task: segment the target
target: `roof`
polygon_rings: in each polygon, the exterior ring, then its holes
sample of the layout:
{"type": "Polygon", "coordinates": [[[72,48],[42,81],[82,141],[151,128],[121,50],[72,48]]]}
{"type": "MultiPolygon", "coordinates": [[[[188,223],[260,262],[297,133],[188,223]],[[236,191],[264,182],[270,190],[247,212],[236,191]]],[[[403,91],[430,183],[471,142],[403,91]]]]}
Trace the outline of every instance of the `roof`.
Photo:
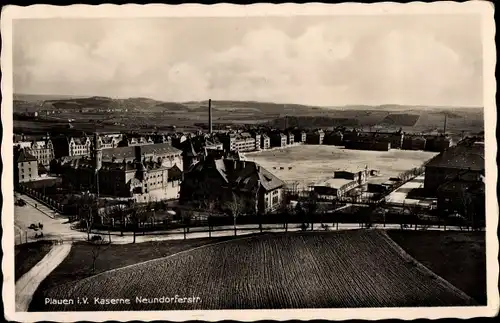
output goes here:
{"type": "Polygon", "coordinates": [[[181,180],[182,178],[182,170],[176,165],[175,165],[169,169],[168,172],[167,177],[168,175],[168,181],[172,181],[181,180]]]}
{"type": "Polygon", "coordinates": [[[370,177],[367,181],[368,184],[377,185],[382,185],[387,182],[387,178],[385,177],[370,177]]]}
{"type": "Polygon", "coordinates": [[[199,154],[195,151],[193,144],[193,142],[191,138],[187,139],[189,140],[184,141],[184,150],[183,152],[185,156],[190,157],[195,157],[199,154]]]}
{"type": "MultiPolygon", "coordinates": [[[[151,154],[158,155],[168,155],[181,154],[182,152],[181,150],[174,148],[171,144],[167,143],[162,143],[158,144],[151,144],[140,146],[142,156],[151,154]]],[[[135,146],[130,146],[126,147],[120,147],[102,150],[102,154],[103,160],[110,160],[114,157],[119,160],[126,158],[135,158],[135,146]]]]}
{"type": "Polygon", "coordinates": [[[25,150],[23,149],[21,149],[17,158],[17,161],[18,163],[25,162],[37,161],[37,159],[31,154],[25,150]]]}
{"type": "Polygon", "coordinates": [[[359,172],[363,172],[367,170],[368,170],[367,164],[365,167],[359,166],[360,167],[352,166],[349,168],[339,170],[335,170],[334,173],[343,173],[358,174],[359,172]]]}
{"type": "Polygon", "coordinates": [[[459,145],[451,147],[433,158],[426,164],[426,167],[450,168],[461,169],[468,169],[476,171],[485,171],[484,147],[473,145],[459,145]]]}
{"type": "Polygon", "coordinates": [[[285,183],[280,179],[266,169],[262,167],[259,166],[260,171],[259,172],[259,176],[261,185],[263,186],[265,190],[271,190],[284,186],[285,183]]]}
{"type": "Polygon", "coordinates": [[[478,192],[484,191],[485,186],[483,182],[473,182],[455,181],[451,181],[453,182],[446,183],[440,186],[438,189],[439,192],[458,192],[463,191],[478,192]]]}
{"type": "Polygon", "coordinates": [[[267,170],[254,162],[229,158],[214,158],[210,157],[192,166],[188,173],[202,172],[209,168],[214,169],[218,172],[225,182],[236,188],[243,190],[255,190],[259,181],[261,186],[264,190],[269,191],[276,189],[285,185],[283,181],[267,170]]]}
{"type": "Polygon", "coordinates": [[[339,188],[348,183],[353,182],[353,180],[338,178],[332,178],[325,180],[314,185],[316,187],[324,187],[339,188]]]}

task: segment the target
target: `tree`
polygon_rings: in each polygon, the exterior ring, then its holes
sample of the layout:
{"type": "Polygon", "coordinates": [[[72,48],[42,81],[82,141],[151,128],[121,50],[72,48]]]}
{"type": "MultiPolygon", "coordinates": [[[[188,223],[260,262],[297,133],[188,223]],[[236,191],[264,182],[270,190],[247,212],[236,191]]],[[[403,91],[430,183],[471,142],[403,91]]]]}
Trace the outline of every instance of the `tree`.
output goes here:
{"type": "Polygon", "coordinates": [[[234,233],[235,237],[237,234],[236,221],[237,219],[241,214],[243,210],[243,202],[241,198],[239,197],[233,192],[232,195],[232,199],[226,203],[226,206],[230,213],[233,218],[233,223],[234,233]]]}
{"type": "Polygon", "coordinates": [[[100,237],[101,239],[96,239],[95,241],[89,242],[92,246],[91,253],[92,251],[92,274],[95,274],[96,267],[96,263],[98,258],[102,253],[104,251],[110,246],[111,242],[111,241],[105,242],[107,241],[102,240],[101,235],[97,237],[100,237]]]}
{"type": "Polygon", "coordinates": [[[85,223],[86,230],[87,234],[87,240],[90,241],[90,234],[94,223],[95,217],[97,209],[97,201],[94,196],[88,193],[86,193],[77,201],[78,205],[78,210],[80,221],[85,223]]]}
{"type": "Polygon", "coordinates": [[[182,214],[183,227],[184,239],[188,238],[186,234],[189,233],[189,228],[193,214],[192,210],[188,209],[184,209],[186,210],[182,210],[181,216],[182,214]]]}
{"type": "Polygon", "coordinates": [[[136,237],[139,227],[139,225],[145,215],[145,209],[143,206],[137,205],[134,203],[132,203],[131,207],[128,211],[128,217],[132,225],[133,229],[133,243],[137,242],[136,241],[136,237]]]}
{"type": "Polygon", "coordinates": [[[288,230],[288,227],[289,217],[295,215],[296,209],[291,203],[286,203],[285,201],[284,206],[284,224],[285,232],[289,231],[288,230]]]}
{"type": "Polygon", "coordinates": [[[115,220],[118,219],[120,223],[120,235],[123,236],[126,228],[126,224],[128,213],[131,210],[127,209],[124,205],[119,205],[114,208],[113,212],[113,216],[115,220]]]}
{"type": "Polygon", "coordinates": [[[329,203],[331,203],[330,206],[332,209],[332,215],[334,222],[332,223],[332,227],[336,225],[337,231],[338,229],[338,224],[339,220],[338,219],[337,210],[339,203],[338,199],[334,199],[329,203]]]}
{"type": "Polygon", "coordinates": [[[211,233],[213,228],[212,228],[213,214],[216,208],[216,202],[208,199],[204,201],[203,200],[204,208],[207,212],[208,216],[208,224],[209,238],[211,238],[211,233]]]}
{"type": "Polygon", "coordinates": [[[473,191],[472,191],[467,187],[462,187],[459,192],[458,201],[461,214],[466,222],[467,230],[469,227],[469,223],[473,230],[477,230],[480,226],[479,221],[480,223],[480,218],[478,214],[481,208],[476,204],[476,200],[478,200],[480,196],[475,195],[473,191]]]}
{"type": "Polygon", "coordinates": [[[152,201],[148,201],[144,207],[144,211],[143,214],[140,219],[142,224],[143,230],[143,235],[145,235],[146,222],[151,221],[151,223],[154,219],[154,211],[155,203],[152,201]]]}
{"type": "Polygon", "coordinates": [[[109,222],[112,222],[114,227],[114,212],[115,207],[106,205],[108,203],[105,203],[105,207],[104,208],[101,214],[102,217],[108,221],[108,226],[107,224],[108,230],[108,237],[110,243],[111,241],[111,232],[109,222]]]}
{"type": "Polygon", "coordinates": [[[314,228],[314,219],[317,213],[319,208],[319,204],[317,199],[315,195],[314,194],[306,201],[305,206],[305,210],[307,214],[311,221],[311,232],[314,228]]]}

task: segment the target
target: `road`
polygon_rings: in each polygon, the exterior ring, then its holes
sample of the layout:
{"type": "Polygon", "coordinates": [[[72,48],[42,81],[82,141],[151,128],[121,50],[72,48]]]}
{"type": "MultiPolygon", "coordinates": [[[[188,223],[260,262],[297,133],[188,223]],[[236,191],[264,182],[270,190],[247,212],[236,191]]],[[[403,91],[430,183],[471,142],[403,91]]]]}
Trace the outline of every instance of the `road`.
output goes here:
{"type": "MultiPolygon", "coordinates": [[[[50,217],[46,211],[42,210],[40,206],[34,208],[35,201],[26,196],[20,196],[27,201],[28,205],[21,207],[15,206],[15,222],[18,232],[21,230],[28,233],[28,241],[35,241],[34,236],[36,232],[28,228],[29,224],[42,222],[44,226],[43,231],[45,240],[55,240],[78,241],[87,240],[87,235],[85,232],[77,231],[71,229],[67,219],[58,217],[54,218],[50,217]]],[[[183,228],[151,232],[144,235],[139,231],[136,236],[136,243],[151,241],[174,240],[179,240],[184,239],[183,228]]],[[[101,234],[106,240],[110,235],[112,244],[127,244],[133,242],[133,232],[127,232],[122,236],[117,232],[112,232],[109,236],[107,231],[98,232],[94,230],[93,234],[101,234]]],[[[320,223],[315,223],[314,226],[315,231],[336,230],[347,230],[360,229],[359,223],[342,223],[338,224],[328,223],[328,228],[322,228],[320,223]]],[[[187,239],[204,238],[209,236],[208,227],[192,227],[186,237],[187,239]]],[[[260,231],[258,224],[249,224],[247,225],[237,225],[237,235],[243,235],[259,233],[260,231]]],[[[216,231],[211,234],[212,237],[218,237],[234,235],[234,229],[232,225],[217,226],[216,231]]],[[[264,224],[262,229],[266,232],[284,232],[283,224],[264,224]]],[[[376,224],[371,228],[388,229],[400,229],[400,224],[386,224],[385,227],[381,224],[376,224]]],[[[292,232],[301,230],[301,223],[292,223],[288,225],[288,231],[292,232]]],[[[444,227],[429,227],[427,230],[436,230],[443,231],[444,227]]],[[[460,227],[447,227],[446,230],[460,231],[460,227]]],[[[411,231],[415,228],[409,228],[411,231]]]]}
{"type": "Polygon", "coordinates": [[[15,285],[15,297],[16,311],[22,312],[26,312],[32,299],[33,295],[41,283],[68,255],[71,249],[71,244],[62,244],[58,245],[54,245],[47,255],[29,271],[18,280],[15,285]]]}
{"type": "MultiPolygon", "coordinates": [[[[136,236],[136,243],[139,243],[151,241],[180,240],[184,239],[183,229],[175,229],[163,231],[149,232],[144,235],[139,231],[136,236]]],[[[336,224],[328,223],[326,227],[322,227],[321,223],[314,223],[314,231],[334,231],[355,230],[361,228],[359,224],[352,224],[344,223],[336,224]]],[[[93,234],[101,234],[107,242],[110,236],[112,244],[128,244],[133,242],[133,233],[127,232],[122,236],[116,232],[111,232],[111,235],[107,232],[96,232],[93,234]]],[[[186,235],[186,239],[205,238],[209,237],[208,227],[193,227],[186,235]]],[[[253,224],[248,225],[236,225],[237,236],[260,233],[259,225],[253,224]]],[[[221,237],[234,235],[234,228],[231,224],[227,226],[220,226],[216,228],[218,230],[211,233],[211,237],[221,237]]],[[[283,224],[265,224],[263,227],[263,232],[285,232],[283,224]]],[[[374,224],[371,229],[380,229],[384,230],[393,229],[401,229],[400,224],[374,224]]],[[[288,232],[294,232],[301,231],[301,223],[288,224],[288,232]]],[[[445,231],[444,227],[435,227],[425,228],[429,231],[445,231]]],[[[460,227],[450,227],[446,226],[446,231],[460,231],[460,227]]],[[[416,230],[409,227],[405,230],[416,230]]],[[[309,227],[306,231],[311,231],[309,227]]],[[[421,228],[416,229],[421,230],[421,228]]]]}
{"type": "Polygon", "coordinates": [[[15,206],[14,211],[14,221],[16,229],[16,243],[19,243],[19,234],[21,234],[22,243],[36,241],[35,234],[40,233],[40,230],[36,231],[28,228],[31,224],[43,223],[43,234],[45,239],[87,238],[84,233],[72,230],[68,222],[67,218],[57,217],[56,213],[27,196],[18,194],[18,196],[26,201],[27,205],[21,207],[19,206],[15,206]],[[37,208],[34,207],[36,202],[37,208]]]}

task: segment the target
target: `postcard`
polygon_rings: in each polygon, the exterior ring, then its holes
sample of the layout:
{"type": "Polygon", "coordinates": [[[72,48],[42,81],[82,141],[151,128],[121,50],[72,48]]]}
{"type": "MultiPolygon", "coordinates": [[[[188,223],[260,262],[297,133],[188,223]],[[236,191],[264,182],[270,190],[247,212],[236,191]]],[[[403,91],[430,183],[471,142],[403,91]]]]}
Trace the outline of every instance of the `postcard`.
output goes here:
{"type": "Polygon", "coordinates": [[[2,196],[3,302],[7,319],[24,322],[46,321],[219,320],[254,321],[258,320],[467,318],[496,316],[499,308],[498,273],[496,132],[495,27],[492,2],[466,2],[343,4],[166,5],[160,4],[137,5],[7,6],[2,12],[2,196]]]}

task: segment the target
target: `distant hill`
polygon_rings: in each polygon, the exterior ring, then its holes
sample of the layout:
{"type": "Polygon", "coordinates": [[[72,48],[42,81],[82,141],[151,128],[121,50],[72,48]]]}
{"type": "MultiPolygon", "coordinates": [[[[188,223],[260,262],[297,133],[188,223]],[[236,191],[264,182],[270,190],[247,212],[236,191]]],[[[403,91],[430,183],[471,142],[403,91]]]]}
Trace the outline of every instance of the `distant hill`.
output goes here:
{"type": "MultiPolygon", "coordinates": [[[[483,108],[459,108],[388,104],[375,106],[363,105],[350,105],[325,107],[308,105],[275,103],[269,102],[222,100],[212,100],[213,123],[264,123],[280,127],[286,123],[290,126],[296,125],[309,127],[356,126],[363,127],[402,128],[409,131],[424,131],[444,128],[444,116],[447,115],[447,129],[479,131],[484,129],[483,108]],[[290,116],[287,121],[284,116],[290,116]]],[[[115,98],[96,96],[79,97],[58,95],[41,95],[15,94],[14,111],[20,112],[44,109],[64,110],[65,114],[59,118],[70,118],[80,119],[79,115],[73,114],[83,108],[94,108],[98,110],[116,109],[118,114],[87,115],[84,121],[102,119],[109,123],[118,123],[128,127],[140,123],[146,125],[183,124],[187,125],[207,121],[208,100],[183,102],[167,102],[143,97],[115,98]],[[127,113],[122,113],[126,109],[127,113]]]]}
{"type": "Polygon", "coordinates": [[[48,95],[42,94],[44,95],[32,94],[13,94],[14,101],[15,100],[34,102],[38,101],[57,100],[69,99],[80,98],[84,98],[87,96],[83,96],[61,95],[48,95]]]}
{"type": "Polygon", "coordinates": [[[421,115],[415,114],[390,114],[384,118],[381,122],[381,124],[385,125],[400,126],[412,126],[416,124],[420,116],[421,115]]]}

